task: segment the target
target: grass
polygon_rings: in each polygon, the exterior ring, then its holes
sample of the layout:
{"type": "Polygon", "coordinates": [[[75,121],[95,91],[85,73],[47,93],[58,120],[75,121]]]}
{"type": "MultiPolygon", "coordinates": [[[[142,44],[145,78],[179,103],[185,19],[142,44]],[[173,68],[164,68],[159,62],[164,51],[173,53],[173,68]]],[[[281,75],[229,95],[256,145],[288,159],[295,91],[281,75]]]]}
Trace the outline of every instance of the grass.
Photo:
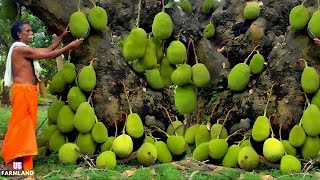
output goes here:
{"type": "MultiPolygon", "coordinates": [[[[216,179],[223,180],[242,179],[259,180],[268,179],[268,177],[281,180],[296,180],[300,179],[307,180],[314,180],[320,178],[317,172],[313,171],[308,174],[296,174],[290,175],[282,174],[280,170],[276,169],[271,169],[264,166],[259,167],[259,170],[255,172],[245,172],[239,169],[221,168],[213,170],[199,170],[201,163],[198,167],[194,166],[172,164],[156,164],[150,167],[141,167],[137,162],[137,160],[133,160],[125,164],[120,164],[111,170],[103,170],[95,168],[89,168],[83,161],[79,160],[77,164],[69,165],[65,165],[59,162],[58,156],[55,152],[43,158],[39,158],[35,159],[35,169],[34,169],[37,179],[101,179],[120,180],[124,179],[137,180],[150,180],[148,179],[157,180],[179,180],[183,179],[202,180],[207,180],[216,179]]],[[[7,128],[7,124],[11,113],[11,108],[1,108],[0,115],[0,134],[3,138],[7,128]]],[[[47,110],[48,106],[39,106],[38,115],[38,127],[47,119],[47,110]]],[[[40,127],[39,134],[48,125],[45,122],[44,125],[40,127]]],[[[4,164],[1,159],[0,164],[4,164]]],[[[45,100],[41,101],[45,103],[45,100]]]]}

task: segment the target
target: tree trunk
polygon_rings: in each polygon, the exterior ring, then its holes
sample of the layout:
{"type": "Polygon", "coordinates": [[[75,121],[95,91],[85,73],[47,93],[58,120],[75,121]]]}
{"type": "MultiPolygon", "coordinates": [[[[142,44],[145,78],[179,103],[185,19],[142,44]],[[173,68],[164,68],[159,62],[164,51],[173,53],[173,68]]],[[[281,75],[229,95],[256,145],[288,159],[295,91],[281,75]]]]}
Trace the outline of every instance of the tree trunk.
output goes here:
{"type": "Polygon", "coordinates": [[[39,86],[40,96],[44,98],[47,98],[46,82],[46,78],[44,78],[40,76],[39,86]]]}
{"type": "MultiPolygon", "coordinates": [[[[256,118],[263,114],[268,93],[272,85],[275,84],[267,111],[267,115],[272,117],[275,133],[279,124],[283,124],[283,129],[287,130],[300,120],[303,110],[305,101],[300,84],[302,69],[298,62],[301,57],[306,59],[313,66],[319,68],[320,62],[316,60],[320,55],[319,47],[316,47],[306,32],[295,32],[289,28],[288,14],[297,3],[290,0],[280,0],[276,1],[262,0],[262,8],[260,17],[255,20],[245,20],[242,13],[245,5],[245,1],[222,0],[220,7],[211,15],[205,15],[201,13],[201,1],[191,1],[193,6],[193,12],[190,16],[183,12],[175,5],[166,11],[172,18],[174,25],[173,35],[167,40],[169,44],[180,32],[180,40],[187,45],[190,37],[194,40],[197,54],[201,62],[205,64],[209,69],[212,81],[208,88],[199,89],[199,99],[198,114],[203,115],[210,115],[213,107],[212,101],[219,97],[214,102],[217,106],[210,120],[215,123],[217,119],[224,118],[228,110],[235,108],[235,111],[231,113],[226,124],[235,130],[241,128],[241,123],[245,122],[252,125],[256,118]],[[236,93],[229,90],[227,83],[227,76],[233,66],[244,61],[257,44],[260,53],[264,56],[267,63],[264,72],[258,76],[251,76],[249,86],[245,91],[236,93]],[[215,26],[215,37],[209,40],[203,38],[204,27],[209,23],[211,16],[215,26]]],[[[135,73],[127,61],[123,60],[121,49],[117,44],[117,40],[126,36],[136,21],[138,9],[138,1],[101,0],[97,3],[108,12],[110,31],[99,32],[92,30],[81,47],[72,52],[72,58],[78,69],[88,64],[91,59],[96,57],[98,61],[95,67],[98,81],[93,97],[94,106],[97,117],[112,127],[115,121],[124,121],[124,114],[129,112],[121,81],[125,84],[129,92],[129,98],[134,112],[138,113],[143,119],[148,115],[153,116],[167,125],[168,121],[160,104],[168,108],[170,114],[176,114],[180,118],[173,104],[173,92],[170,88],[155,92],[147,86],[144,76],[135,73]]],[[[71,14],[77,10],[77,1],[69,0],[43,0],[33,1],[15,0],[27,8],[44,21],[50,31],[59,34],[64,30],[71,14]]],[[[142,2],[140,21],[140,27],[144,28],[148,34],[150,32],[154,15],[161,11],[162,5],[157,1],[147,1],[142,2]]],[[[88,1],[84,1],[80,9],[86,13],[93,5],[88,1]]],[[[188,63],[192,65],[195,61],[192,49],[190,47],[188,63]]],[[[309,10],[314,12],[315,3],[309,1],[305,6],[314,7],[309,10]]],[[[73,37],[68,37],[65,42],[70,42],[73,37]]]]}

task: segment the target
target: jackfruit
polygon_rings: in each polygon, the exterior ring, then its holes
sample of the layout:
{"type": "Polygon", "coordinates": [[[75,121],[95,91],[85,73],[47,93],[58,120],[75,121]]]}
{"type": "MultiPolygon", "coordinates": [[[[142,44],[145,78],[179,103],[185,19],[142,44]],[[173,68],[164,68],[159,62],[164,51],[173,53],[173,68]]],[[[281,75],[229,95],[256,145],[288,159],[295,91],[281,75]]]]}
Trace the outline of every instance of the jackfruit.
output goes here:
{"type": "Polygon", "coordinates": [[[290,130],[289,135],[289,141],[290,145],[292,145],[294,147],[298,147],[302,146],[305,142],[306,138],[306,134],[305,131],[301,125],[299,124],[300,125],[296,125],[290,130]]]}
{"type": "Polygon", "coordinates": [[[301,154],[304,159],[309,160],[317,157],[318,154],[320,150],[320,138],[317,136],[313,137],[311,136],[307,136],[304,144],[301,148],[301,154]]]}
{"type": "Polygon", "coordinates": [[[187,144],[185,141],[183,136],[178,136],[172,135],[174,136],[169,136],[167,139],[166,143],[169,150],[173,155],[179,155],[183,154],[186,150],[187,144]]]}
{"type": "Polygon", "coordinates": [[[269,138],[264,142],[263,147],[263,154],[265,158],[272,162],[276,162],[280,160],[285,154],[285,149],[283,145],[278,139],[274,138],[269,138]]]}
{"type": "Polygon", "coordinates": [[[218,9],[220,5],[220,0],[213,0],[213,6],[212,4],[213,10],[214,10],[218,9]]]}
{"type": "Polygon", "coordinates": [[[320,20],[320,10],[318,10],[314,12],[311,17],[309,22],[308,23],[308,29],[315,37],[320,38],[320,28],[318,24],[320,20]]]}
{"type": "Polygon", "coordinates": [[[239,153],[242,148],[238,145],[234,145],[236,144],[232,145],[228,148],[228,149],[222,161],[222,165],[225,167],[227,167],[234,168],[238,166],[238,155],[239,153]]]}
{"type": "Polygon", "coordinates": [[[130,33],[126,38],[123,45],[122,52],[125,59],[129,61],[133,61],[137,59],[142,58],[145,54],[147,39],[147,35],[144,29],[140,28],[133,28],[130,33]]]}
{"type": "Polygon", "coordinates": [[[236,91],[240,91],[244,90],[247,86],[249,82],[251,73],[250,67],[245,63],[239,63],[233,67],[228,76],[228,85],[231,90],[236,91]]]}
{"type": "Polygon", "coordinates": [[[311,102],[311,104],[312,104],[316,105],[320,110],[320,89],[316,90],[318,91],[313,95],[311,102]]]}
{"type": "Polygon", "coordinates": [[[252,138],[257,142],[261,142],[266,140],[270,135],[270,123],[268,118],[264,115],[265,116],[259,116],[254,123],[252,130],[252,138]]]}
{"type": "Polygon", "coordinates": [[[178,86],[183,86],[191,82],[192,76],[192,67],[188,64],[183,64],[178,67],[177,68],[177,69],[173,71],[171,75],[171,79],[174,84],[178,86]]]}
{"type": "Polygon", "coordinates": [[[154,43],[156,47],[156,54],[157,60],[157,64],[160,64],[164,56],[163,47],[163,41],[157,38],[153,37],[151,38],[154,43]]]}
{"type": "Polygon", "coordinates": [[[181,0],[180,2],[180,6],[185,13],[190,15],[192,12],[192,6],[189,0],[181,0]]]}
{"type": "Polygon", "coordinates": [[[241,142],[240,145],[241,148],[248,146],[251,146],[251,144],[250,140],[245,140],[241,142]]]}
{"type": "Polygon", "coordinates": [[[154,144],[154,146],[157,150],[157,161],[161,163],[168,163],[172,161],[172,156],[168,148],[167,144],[162,141],[156,141],[154,144]]]}
{"type": "Polygon", "coordinates": [[[195,136],[195,140],[196,146],[198,146],[203,143],[205,142],[209,142],[211,140],[210,136],[210,132],[207,128],[207,125],[201,124],[203,125],[200,125],[195,136]]]}
{"type": "Polygon", "coordinates": [[[294,156],[290,155],[286,155],[282,157],[280,163],[280,171],[283,173],[289,174],[296,173],[300,173],[301,171],[301,162],[294,156]]]}
{"type": "Polygon", "coordinates": [[[81,90],[88,92],[91,92],[94,88],[96,85],[96,73],[92,65],[88,65],[90,66],[84,66],[81,70],[78,77],[78,84],[81,90]]]}
{"type": "Polygon", "coordinates": [[[258,3],[254,1],[250,2],[248,2],[245,7],[243,11],[244,17],[247,19],[252,19],[250,20],[258,18],[260,15],[260,8],[258,3]]]}
{"type": "Polygon", "coordinates": [[[53,101],[48,108],[47,114],[48,120],[52,124],[56,124],[57,122],[58,115],[61,109],[65,104],[65,102],[61,100],[57,100],[57,99],[53,101]]]}
{"type": "Polygon", "coordinates": [[[18,14],[18,4],[13,0],[2,0],[1,13],[2,17],[4,17],[8,19],[11,19],[12,20],[16,18],[18,14]]]}
{"type": "Polygon", "coordinates": [[[211,0],[204,0],[201,8],[202,13],[207,14],[209,14],[211,12],[213,4],[213,1],[211,0]]]}
{"type": "Polygon", "coordinates": [[[320,81],[318,73],[316,69],[312,67],[306,66],[303,71],[301,77],[301,86],[304,92],[305,91],[307,93],[312,94],[310,93],[315,93],[319,88],[320,81]]]}
{"type": "Polygon", "coordinates": [[[132,67],[135,72],[139,73],[143,73],[145,70],[142,63],[142,58],[135,60],[132,62],[132,67]]]}
{"type": "Polygon", "coordinates": [[[130,113],[127,118],[126,123],[126,130],[127,134],[134,138],[139,138],[143,135],[144,131],[144,129],[142,121],[140,117],[137,113],[130,113]]]}
{"type": "Polygon", "coordinates": [[[192,66],[192,82],[198,87],[206,87],[210,82],[210,74],[207,68],[204,64],[200,63],[196,63],[196,64],[192,66]]]}
{"type": "Polygon", "coordinates": [[[156,51],[156,45],[153,41],[152,39],[148,38],[146,42],[145,54],[144,55],[141,62],[143,66],[144,70],[149,70],[153,69],[157,67],[157,60],[158,62],[156,51]]]}
{"type": "Polygon", "coordinates": [[[180,113],[183,114],[190,114],[194,112],[197,106],[197,95],[192,85],[184,85],[186,86],[181,86],[177,87],[175,92],[174,97],[175,106],[180,113]]]}
{"type": "Polygon", "coordinates": [[[194,124],[196,125],[193,125],[187,128],[185,132],[184,136],[186,143],[190,144],[194,144],[195,142],[195,137],[199,128],[200,125],[198,124],[194,124]]]}
{"type": "Polygon", "coordinates": [[[227,141],[224,139],[212,139],[209,143],[209,154],[211,158],[216,159],[222,159],[225,155],[227,151],[229,146],[228,145],[227,141]]]}
{"type": "Polygon", "coordinates": [[[183,123],[181,121],[177,120],[175,121],[172,122],[172,124],[171,122],[167,128],[167,133],[170,135],[176,135],[183,136],[184,134],[185,129],[183,123]]]}
{"type": "Polygon", "coordinates": [[[307,25],[309,21],[310,17],[309,13],[307,9],[304,5],[300,5],[296,6],[292,9],[291,10],[289,16],[289,23],[291,28],[295,30],[300,30],[304,29],[307,25]]]}
{"type": "Polygon", "coordinates": [[[49,83],[51,90],[53,93],[54,94],[60,94],[64,92],[66,88],[66,83],[63,78],[62,71],[63,70],[59,70],[53,77],[50,83],[49,83]]]}
{"type": "Polygon", "coordinates": [[[62,163],[67,164],[72,164],[76,162],[80,156],[76,150],[80,150],[78,146],[76,144],[72,143],[66,143],[62,145],[58,152],[59,161],[62,163]]]}
{"type": "Polygon", "coordinates": [[[297,154],[297,153],[296,149],[292,146],[290,144],[288,140],[282,140],[281,142],[283,145],[285,149],[285,153],[288,155],[296,156],[297,154]]]}
{"type": "Polygon", "coordinates": [[[46,146],[46,145],[48,141],[42,136],[36,138],[37,146],[39,147],[46,146]]]}
{"type": "Polygon", "coordinates": [[[70,108],[74,111],[78,111],[77,110],[81,103],[86,102],[86,97],[80,88],[76,86],[75,86],[71,88],[68,93],[67,98],[68,104],[70,108]]]}
{"type": "Polygon", "coordinates": [[[100,148],[101,150],[101,152],[107,151],[111,149],[113,142],[115,139],[115,137],[113,136],[109,136],[111,137],[108,137],[107,141],[102,144],[100,148]]]}
{"type": "Polygon", "coordinates": [[[214,124],[213,124],[210,130],[210,133],[211,139],[224,139],[228,137],[228,133],[226,128],[221,124],[217,123],[216,123],[214,124]]]}
{"type": "Polygon", "coordinates": [[[81,153],[91,156],[91,155],[95,154],[96,150],[96,143],[93,139],[91,133],[79,133],[76,140],[76,143],[79,148],[81,153]]]}
{"type": "Polygon", "coordinates": [[[204,161],[209,159],[209,142],[206,142],[202,143],[194,149],[193,154],[193,159],[197,160],[198,161],[204,161]]]}
{"type": "Polygon", "coordinates": [[[166,39],[170,37],[173,31],[173,23],[171,18],[166,12],[162,11],[162,12],[157,13],[155,17],[154,18],[152,25],[152,33],[154,36],[155,37],[161,40],[162,40],[166,39]]]}
{"type": "Polygon", "coordinates": [[[170,64],[176,65],[179,64],[183,63],[186,59],[187,54],[185,45],[181,42],[178,40],[173,40],[169,45],[167,49],[167,58],[170,64]]]}
{"type": "Polygon", "coordinates": [[[47,143],[50,139],[53,133],[58,129],[57,126],[58,125],[52,124],[50,125],[46,128],[45,129],[41,135],[41,138],[42,136],[47,143]]]}
{"type": "Polygon", "coordinates": [[[133,149],[133,143],[132,139],[129,135],[125,134],[122,134],[114,139],[111,150],[119,157],[122,158],[126,157],[132,153],[133,149]]]}
{"type": "Polygon", "coordinates": [[[320,118],[320,112],[319,108],[315,105],[314,104],[310,104],[303,113],[302,118],[302,126],[305,131],[307,135],[312,136],[316,136],[320,134],[320,121],[319,116],[320,118]]]}
{"type": "Polygon", "coordinates": [[[215,33],[215,28],[214,24],[210,21],[210,23],[206,25],[204,30],[203,31],[204,37],[207,39],[209,39],[213,37],[215,33]]]}
{"type": "Polygon", "coordinates": [[[157,150],[153,144],[146,142],[141,145],[142,146],[138,149],[137,154],[137,159],[140,164],[144,166],[148,166],[152,165],[156,162],[157,158],[157,150]]]}
{"type": "Polygon", "coordinates": [[[79,132],[83,133],[87,133],[91,131],[96,121],[96,118],[94,110],[88,102],[84,102],[82,103],[81,103],[75,114],[74,119],[74,126],[79,132]]]}
{"type": "Polygon", "coordinates": [[[62,76],[64,80],[67,84],[71,84],[75,79],[77,74],[76,72],[75,65],[72,63],[70,63],[70,56],[69,54],[68,60],[64,65],[62,69],[62,76]]]}
{"type": "Polygon", "coordinates": [[[108,137],[108,131],[105,125],[101,122],[96,122],[93,127],[91,132],[93,140],[98,143],[103,143],[107,141],[108,137]]]}
{"type": "Polygon", "coordinates": [[[161,78],[160,72],[158,68],[157,68],[150,70],[146,70],[145,73],[146,80],[149,86],[152,88],[157,90],[162,89],[166,86],[165,85],[162,80],[162,76],[161,78]]]}
{"type": "Polygon", "coordinates": [[[75,129],[74,124],[74,118],[75,114],[68,105],[66,105],[62,107],[58,114],[57,122],[57,126],[60,132],[64,133],[68,133],[73,131],[75,129]]]}
{"type": "Polygon", "coordinates": [[[56,130],[52,135],[50,138],[49,143],[49,149],[53,152],[58,152],[61,146],[66,143],[66,139],[64,135],[58,130],[56,130]]]}
{"type": "Polygon", "coordinates": [[[168,57],[164,57],[161,62],[160,67],[160,74],[162,78],[162,80],[165,85],[165,87],[168,87],[172,85],[173,83],[171,79],[171,76],[174,71],[176,68],[176,67],[170,64],[167,58],[168,57]]]}
{"type": "Polygon", "coordinates": [[[153,137],[149,136],[146,136],[144,140],[144,142],[148,142],[152,144],[155,144],[156,142],[156,141],[153,137]]]}
{"type": "Polygon", "coordinates": [[[99,6],[93,6],[95,7],[91,8],[88,14],[88,18],[87,18],[89,23],[94,29],[99,31],[104,30],[107,25],[108,21],[108,16],[106,10],[99,6]]]}
{"type": "Polygon", "coordinates": [[[96,164],[97,168],[114,169],[112,168],[116,167],[116,156],[114,152],[110,151],[105,151],[98,155],[97,159],[96,160],[96,164]]]}
{"type": "Polygon", "coordinates": [[[250,61],[249,66],[252,74],[253,74],[257,75],[262,73],[264,68],[265,59],[264,58],[259,52],[259,51],[256,52],[258,53],[254,55],[250,61]]]}
{"type": "Polygon", "coordinates": [[[68,23],[69,29],[70,31],[73,36],[77,38],[81,38],[85,36],[90,30],[90,25],[87,19],[85,14],[79,10],[71,14],[69,21],[69,25],[68,23]]]}
{"type": "Polygon", "coordinates": [[[251,171],[255,169],[259,164],[259,156],[256,152],[252,147],[253,146],[244,146],[240,151],[238,155],[238,163],[241,168],[247,171],[251,171]]]}

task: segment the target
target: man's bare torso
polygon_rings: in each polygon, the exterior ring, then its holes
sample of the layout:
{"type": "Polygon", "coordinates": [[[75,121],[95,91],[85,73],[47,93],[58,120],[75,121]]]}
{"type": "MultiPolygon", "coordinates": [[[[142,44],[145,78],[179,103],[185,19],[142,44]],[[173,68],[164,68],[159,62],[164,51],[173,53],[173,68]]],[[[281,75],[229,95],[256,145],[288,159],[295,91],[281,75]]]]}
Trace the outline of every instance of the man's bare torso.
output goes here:
{"type": "Polygon", "coordinates": [[[19,52],[18,48],[24,48],[22,47],[17,47],[13,50],[12,57],[12,63],[13,79],[14,83],[27,84],[37,85],[37,80],[34,72],[33,61],[29,59],[24,58],[19,52]]]}

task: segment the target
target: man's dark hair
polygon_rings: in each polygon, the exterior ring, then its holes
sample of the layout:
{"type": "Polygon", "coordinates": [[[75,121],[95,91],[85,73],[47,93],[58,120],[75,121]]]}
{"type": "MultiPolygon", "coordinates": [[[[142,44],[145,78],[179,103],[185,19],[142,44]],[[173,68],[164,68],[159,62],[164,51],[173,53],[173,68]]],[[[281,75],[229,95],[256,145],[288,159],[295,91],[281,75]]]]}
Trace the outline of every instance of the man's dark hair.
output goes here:
{"type": "Polygon", "coordinates": [[[23,30],[23,25],[28,24],[30,23],[26,21],[18,21],[14,23],[11,27],[11,34],[14,40],[19,40],[18,33],[22,32],[23,30]]]}

